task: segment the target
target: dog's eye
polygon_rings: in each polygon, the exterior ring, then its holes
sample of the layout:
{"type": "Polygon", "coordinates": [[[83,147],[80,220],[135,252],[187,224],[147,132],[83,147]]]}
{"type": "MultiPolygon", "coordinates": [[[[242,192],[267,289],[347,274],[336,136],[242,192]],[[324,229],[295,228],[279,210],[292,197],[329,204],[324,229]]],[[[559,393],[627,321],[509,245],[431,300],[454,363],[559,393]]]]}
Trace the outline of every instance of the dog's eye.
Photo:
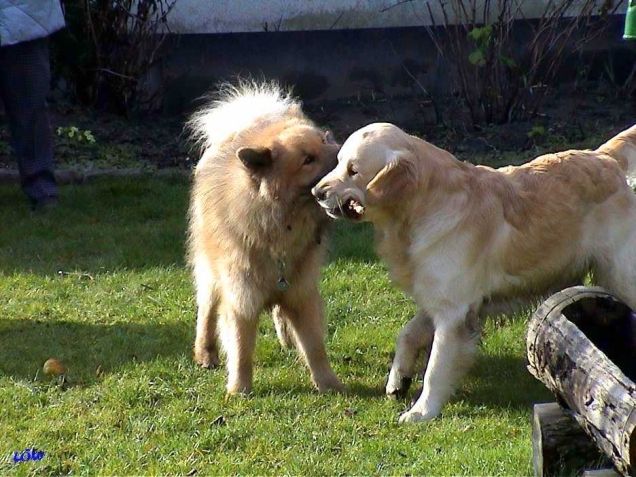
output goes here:
{"type": "Polygon", "coordinates": [[[358,172],[356,168],[350,163],[347,167],[347,171],[349,176],[354,176],[358,174],[358,172]]]}
{"type": "Polygon", "coordinates": [[[304,160],[303,165],[308,165],[314,162],[315,162],[316,158],[315,156],[311,155],[307,155],[304,160]]]}

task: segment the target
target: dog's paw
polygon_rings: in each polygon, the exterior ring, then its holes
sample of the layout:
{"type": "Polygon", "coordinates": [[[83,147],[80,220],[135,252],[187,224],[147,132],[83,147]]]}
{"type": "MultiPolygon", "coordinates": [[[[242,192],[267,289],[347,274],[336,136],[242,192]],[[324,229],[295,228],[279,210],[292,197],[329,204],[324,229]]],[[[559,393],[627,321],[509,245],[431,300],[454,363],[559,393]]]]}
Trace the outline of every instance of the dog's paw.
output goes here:
{"type": "Polygon", "coordinates": [[[321,379],[319,383],[317,380],[314,384],[319,393],[330,393],[328,392],[345,393],[346,389],[343,383],[334,375],[327,378],[321,379]]]}
{"type": "Polygon", "coordinates": [[[207,369],[212,369],[216,368],[220,366],[220,361],[217,351],[201,350],[195,350],[194,357],[194,361],[201,367],[207,369]]]}
{"type": "Polygon", "coordinates": [[[439,413],[424,411],[426,412],[422,412],[410,410],[402,414],[399,418],[399,424],[410,423],[414,423],[430,421],[439,415],[439,413]]]}
{"type": "Polygon", "coordinates": [[[231,396],[243,396],[243,397],[247,396],[251,393],[252,387],[251,382],[243,382],[237,381],[235,382],[228,382],[226,389],[226,398],[229,398],[231,396]]]}
{"type": "Polygon", "coordinates": [[[412,382],[412,378],[407,376],[402,376],[393,368],[392,368],[387,379],[385,390],[386,395],[390,398],[395,399],[401,399],[405,397],[410,387],[412,382]]]}

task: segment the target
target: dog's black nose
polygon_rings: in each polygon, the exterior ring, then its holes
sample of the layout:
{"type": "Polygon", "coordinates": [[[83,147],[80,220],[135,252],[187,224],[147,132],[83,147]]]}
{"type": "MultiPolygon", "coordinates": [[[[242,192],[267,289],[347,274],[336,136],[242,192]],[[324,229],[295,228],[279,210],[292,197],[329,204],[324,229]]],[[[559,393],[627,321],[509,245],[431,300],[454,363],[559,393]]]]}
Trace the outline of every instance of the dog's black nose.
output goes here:
{"type": "Polygon", "coordinates": [[[311,191],[313,195],[316,199],[320,201],[325,200],[326,196],[327,193],[325,189],[318,186],[315,186],[311,191]]]}

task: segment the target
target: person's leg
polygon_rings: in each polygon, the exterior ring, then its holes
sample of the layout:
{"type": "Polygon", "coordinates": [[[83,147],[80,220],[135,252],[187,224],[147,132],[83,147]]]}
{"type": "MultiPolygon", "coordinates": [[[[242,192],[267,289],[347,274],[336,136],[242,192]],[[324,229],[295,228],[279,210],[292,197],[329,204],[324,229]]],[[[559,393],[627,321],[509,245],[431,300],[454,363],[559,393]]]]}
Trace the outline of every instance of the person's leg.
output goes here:
{"type": "Polygon", "coordinates": [[[58,193],[54,175],[52,134],[47,111],[46,98],[49,90],[50,72],[48,38],[40,39],[0,48],[0,90],[9,122],[12,145],[18,160],[22,188],[35,207],[56,201],[58,193]]]}

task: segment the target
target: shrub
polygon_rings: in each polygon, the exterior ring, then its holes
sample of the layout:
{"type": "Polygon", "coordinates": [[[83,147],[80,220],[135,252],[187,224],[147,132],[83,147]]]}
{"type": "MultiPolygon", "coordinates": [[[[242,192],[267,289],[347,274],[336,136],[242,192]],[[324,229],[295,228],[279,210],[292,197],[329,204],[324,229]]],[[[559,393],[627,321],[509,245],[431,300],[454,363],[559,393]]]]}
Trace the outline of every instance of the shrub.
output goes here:
{"type": "Polygon", "coordinates": [[[85,104],[98,105],[125,114],[142,108],[154,98],[143,98],[140,94],[139,84],[144,75],[160,60],[165,39],[168,32],[166,18],[177,0],[63,0],[66,15],[67,27],[57,40],[54,51],[58,73],[69,81],[78,99],[85,104]]]}
{"type": "Polygon", "coordinates": [[[505,123],[517,119],[526,119],[535,115],[566,57],[575,52],[600,34],[608,23],[604,20],[619,7],[620,1],[605,0],[600,7],[597,0],[551,0],[546,2],[538,19],[524,22],[528,29],[525,33],[526,40],[521,48],[512,38],[512,23],[521,16],[523,6],[530,3],[524,0],[436,0],[437,11],[441,13],[441,23],[428,2],[428,13],[434,27],[427,30],[440,55],[451,65],[458,82],[458,91],[474,125],[485,123],[505,123]]]}

